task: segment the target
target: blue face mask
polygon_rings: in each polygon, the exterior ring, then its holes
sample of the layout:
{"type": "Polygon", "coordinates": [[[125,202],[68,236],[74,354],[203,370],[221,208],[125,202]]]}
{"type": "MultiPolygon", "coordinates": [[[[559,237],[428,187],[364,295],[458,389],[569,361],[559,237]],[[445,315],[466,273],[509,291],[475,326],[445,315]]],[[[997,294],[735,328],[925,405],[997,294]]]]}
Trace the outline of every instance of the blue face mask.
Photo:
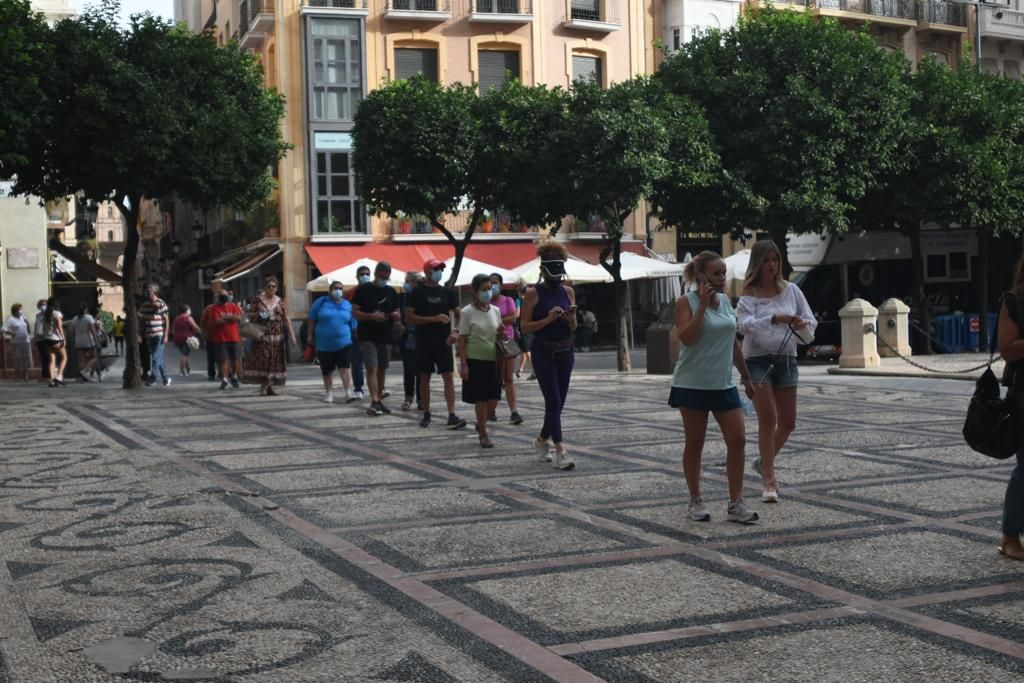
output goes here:
{"type": "Polygon", "coordinates": [[[331,298],[335,301],[340,301],[343,296],[343,290],[339,289],[332,289],[330,294],[331,298]]]}
{"type": "Polygon", "coordinates": [[[227,302],[229,303],[233,302],[234,298],[233,295],[229,295],[231,294],[227,295],[227,302]]]}
{"type": "Polygon", "coordinates": [[[365,284],[370,282],[372,278],[368,275],[360,275],[358,278],[358,282],[361,284],[365,284]]]}
{"type": "Polygon", "coordinates": [[[431,277],[434,282],[439,283],[441,282],[443,275],[443,271],[439,270],[434,270],[436,271],[432,271],[431,277]]]}
{"type": "Polygon", "coordinates": [[[404,291],[407,293],[411,293],[413,290],[413,285],[408,282],[404,284],[404,291]]]}
{"type": "Polygon", "coordinates": [[[479,300],[483,303],[488,303],[492,298],[492,290],[484,290],[478,293],[479,300]]]}
{"type": "Polygon", "coordinates": [[[491,290],[492,296],[496,297],[497,296],[499,295],[501,290],[500,285],[496,284],[492,284],[491,290]]]}
{"type": "Polygon", "coordinates": [[[379,287],[383,287],[387,286],[388,280],[387,278],[383,277],[378,277],[375,281],[376,286],[379,287]]]}

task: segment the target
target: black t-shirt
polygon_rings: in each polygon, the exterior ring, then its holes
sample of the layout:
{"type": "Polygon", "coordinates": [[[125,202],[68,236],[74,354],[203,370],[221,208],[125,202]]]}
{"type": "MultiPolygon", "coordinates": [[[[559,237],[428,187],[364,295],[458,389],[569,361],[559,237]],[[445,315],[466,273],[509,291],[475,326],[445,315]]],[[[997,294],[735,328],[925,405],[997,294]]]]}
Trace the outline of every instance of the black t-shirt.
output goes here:
{"type": "MultiPolygon", "coordinates": [[[[429,286],[422,284],[415,288],[408,298],[408,307],[412,309],[417,316],[428,317],[440,314],[452,315],[452,310],[457,306],[453,291],[442,286],[429,286]]],[[[433,342],[446,340],[450,333],[451,323],[426,323],[415,325],[417,342],[433,342]]]]}
{"type": "MultiPolygon", "coordinates": [[[[1022,316],[1022,311],[1021,300],[1017,297],[1022,296],[1020,292],[1011,290],[1003,294],[1003,303],[1006,307],[1008,316],[1017,326],[1021,334],[1024,335],[1024,321],[1021,320],[1022,316]]],[[[1021,384],[1022,371],[1024,373],[1024,361],[1018,361],[1010,363],[1006,363],[1004,368],[1003,383],[1006,386],[1013,386],[1021,384]]]]}
{"type": "Polygon", "coordinates": [[[360,341],[380,343],[391,343],[393,322],[389,315],[398,309],[398,295],[394,289],[389,286],[378,287],[371,283],[358,285],[352,298],[352,304],[359,307],[360,312],[367,313],[383,312],[389,316],[387,320],[383,322],[368,320],[358,320],[358,335],[360,341]]]}

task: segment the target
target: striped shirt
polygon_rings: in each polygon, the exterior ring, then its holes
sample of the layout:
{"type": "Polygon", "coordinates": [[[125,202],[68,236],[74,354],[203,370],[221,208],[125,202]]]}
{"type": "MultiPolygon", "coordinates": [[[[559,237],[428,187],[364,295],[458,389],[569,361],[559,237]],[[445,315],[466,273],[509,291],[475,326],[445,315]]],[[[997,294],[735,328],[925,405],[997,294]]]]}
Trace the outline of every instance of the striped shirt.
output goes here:
{"type": "Polygon", "coordinates": [[[165,323],[169,310],[166,304],[158,298],[154,301],[148,301],[140,307],[139,313],[140,319],[140,324],[143,336],[164,336],[165,332],[165,323]]]}

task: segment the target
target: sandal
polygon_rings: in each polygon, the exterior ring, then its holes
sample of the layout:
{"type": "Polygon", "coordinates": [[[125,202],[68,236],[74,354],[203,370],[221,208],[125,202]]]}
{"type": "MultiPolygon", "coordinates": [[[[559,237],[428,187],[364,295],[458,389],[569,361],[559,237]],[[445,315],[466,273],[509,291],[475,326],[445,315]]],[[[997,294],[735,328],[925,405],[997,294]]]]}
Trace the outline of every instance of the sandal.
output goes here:
{"type": "Polygon", "coordinates": [[[1000,554],[1010,559],[1019,560],[1024,561],[1024,548],[1020,548],[1019,544],[1016,548],[1008,548],[1004,539],[997,547],[1000,554]]]}
{"type": "Polygon", "coordinates": [[[486,449],[493,448],[494,444],[488,437],[484,435],[479,435],[479,442],[481,447],[486,449]]]}

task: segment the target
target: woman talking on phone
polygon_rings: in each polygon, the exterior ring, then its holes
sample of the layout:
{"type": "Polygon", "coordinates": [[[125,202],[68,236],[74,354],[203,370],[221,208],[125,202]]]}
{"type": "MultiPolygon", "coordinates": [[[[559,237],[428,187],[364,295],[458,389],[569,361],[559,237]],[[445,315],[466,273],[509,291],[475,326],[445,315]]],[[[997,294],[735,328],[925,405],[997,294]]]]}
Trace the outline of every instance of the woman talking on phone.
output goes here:
{"type": "Polygon", "coordinates": [[[754,459],[753,468],[763,479],[762,501],[768,503],[778,502],[778,488],[774,467],[775,459],[795,427],[798,377],[797,344],[811,342],[817,322],[804,295],[798,287],[783,280],[781,273],[781,253],[774,242],[766,240],[755,243],[752,250],[738,307],[739,332],[744,335],[742,350],[754,384],[759,388],[753,399],[758,419],[758,443],[759,457],[754,459]]]}
{"type": "Polygon", "coordinates": [[[528,289],[523,302],[520,320],[523,334],[533,335],[531,347],[533,369],[545,402],[544,422],[535,444],[538,460],[542,462],[552,461],[549,440],[555,448],[554,468],[565,470],[573,468],[575,463],[565,450],[561,425],[561,417],[574,364],[573,342],[576,326],[576,313],[575,296],[573,289],[563,283],[567,253],[565,247],[556,242],[543,242],[536,249],[541,261],[541,281],[535,286],[528,289]]]}
{"type": "Polygon", "coordinates": [[[737,325],[735,314],[728,298],[721,292],[725,285],[726,267],[718,253],[703,251],[684,267],[684,279],[698,288],[681,296],[676,302],[675,325],[682,347],[675,367],[669,405],[680,410],[684,428],[683,470],[690,495],[689,516],[693,521],[710,521],[710,513],[702,498],[700,486],[701,461],[709,413],[713,414],[721,429],[727,448],[726,466],[729,492],[727,520],[750,525],[758,520],[758,514],[747,507],[742,496],[745,453],[745,429],[739,395],[733,378],[732,367],[738,368],[746,396],[753,397],[754,389],[736,337],[737,325]]]}

